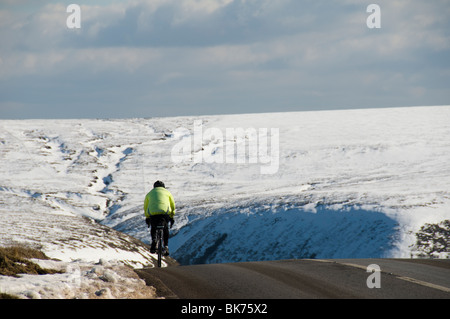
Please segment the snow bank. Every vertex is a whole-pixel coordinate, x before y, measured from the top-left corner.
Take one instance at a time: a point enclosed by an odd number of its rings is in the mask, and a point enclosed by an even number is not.
[[[38,299],[113,299],[136,298],[156,298],[155,291],[153,287],[146,286],[145,282],[137,276],[133,270],[119,262],[109,261],[102,259],[96,263],[80,261],[67,262],[48,260],[42,260],[32,259],[32,261],[47,269],[54,269],[64,272],[60,274],[42,275],[37,275],[21,274],[18,278],[6,276],[0,276],[0,292],[18,296],[19,298]]]

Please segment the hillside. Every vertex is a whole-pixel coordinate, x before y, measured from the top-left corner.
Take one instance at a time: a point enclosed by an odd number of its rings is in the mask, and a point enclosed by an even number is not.
[[[184,263],[195,263],[293,258],[410,257],[416,233],[425,223],[438,223],[450,218],[450,167],[450,106],[402,108],[188,117],[106,120],[0,120],[0,244],[24,243],[38,246],[50,257],[68,261],[80,258],[91,261],[101,258],[120,260],[137,267],[153,263],[153,258],[146,248],[149,238],[142,211],[143,198],[155,180],[163,180],[176,199],[178,212],[170,243],[172,256]]]

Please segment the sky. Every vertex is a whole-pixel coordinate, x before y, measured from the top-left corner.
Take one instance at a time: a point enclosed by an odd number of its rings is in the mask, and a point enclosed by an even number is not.
[[[348,0],[334,1],[312,0],[85,0],[56,1],[39,0],[0,0],[0,119],[117,118],[136,118],[244,113],[253,113],[439,105],[450,105],[450,0],[374,0],[366,1]],[[381,28],[369,28],[366,21],[372,13],[365,10],[372,2],[379,6]],[[73,14],[66,9],[72,3],[80,5],[80,28],[68,28],[67,19]]]

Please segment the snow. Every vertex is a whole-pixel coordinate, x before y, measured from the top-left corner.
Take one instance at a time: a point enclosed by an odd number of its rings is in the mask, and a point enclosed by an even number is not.
[[[42,275],[37,275],[21,274],[18,278],[6,276],[0,276],[0,292],[11,294],[24,299],[100,299],[149,298],[157,298],[153,287],[146,286],[145,282],[137,276],[132,269],[118,262],[110,262],[100,259],[98,263],[92,263],[80,261],[66,262],[47,260],[32,259],[32,261],[44,268],[63,271],[63,273]]]
[[[80,259],[94,265],[100,258],[136,267],[154,266],[154,256],[148,252],[149,235],[142,211],[144,197],[157,179],[162,180],[175,197],[178,212],[170,241],[171,255],[182,263],[239,261],[293,258],[411,257],[416,232],[426,223],[437,223],[450,218],[450,106],[399,108],[159,118],[142,119],[0,120],[0,245],[23,243],[41,248],[48,256],[70,264]],[[232,137],[227,132],[242,129],[244,135]],[[257,156],[252,156],[252,141],[257,141]],[[253,139],[254,132],[260,139]]]

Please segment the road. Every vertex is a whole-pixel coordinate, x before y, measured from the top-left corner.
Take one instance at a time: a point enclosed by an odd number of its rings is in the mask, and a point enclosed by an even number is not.
[[[350,298],[354,299],[365,298],[377,299],[416,298],[420,299],[433,298],[443,298],[450,299],[450,260],[394,259],[338,259],[334,260],[289,260],[179,266],[136,270],[139,276],[146,280],[147,284],[155,287],[159,296],[167,298],[194,299],[290,299],[313,298]],[[380,272],[367,272],[367,267],[373,263],[379,266]],[[367,283],[369,277],[369,283],[379,284],[379,288],[369,288]]]

